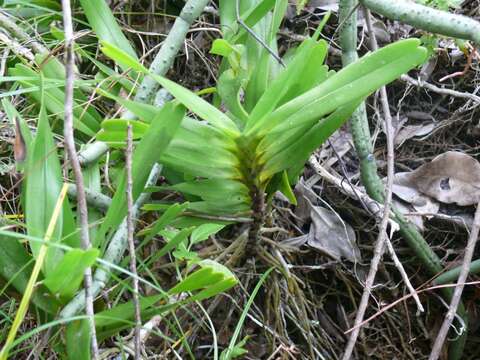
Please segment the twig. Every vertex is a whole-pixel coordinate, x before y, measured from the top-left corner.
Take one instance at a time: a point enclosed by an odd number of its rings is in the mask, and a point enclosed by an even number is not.
[[[189,29],[195,19],[199,17],[205,7],[209,2],[209,0],[188,0],[185,4],[180,14],[175,21],[168,35],[164,41],[159,51],[155,57],[149,69],[151,73],[164,76],[172,65],[175,58],[182,46]],[[160,87],[157,81],[150,76],[146,76],[141,83],[135,96],[133,101],[144,103],[152,103],[155,95]],[[87,146],[80,154],[82,164],[85,165],[98,160],[108,149],[108,145],[102,142],[97,141]],[[134,119],[135,115],[128,110],[123,117],[126,119]]]
[[[240,0],[235,0],[236,20],[240,26],[244,28],[261,46],[267,50],[270,54],[282,67],[286,66],[282,59],[279,56],[279,55],[268,46],[263,39],[258,36],[242,19],[240,15],[239,4]]]
[[[460,302],[465,282],[467,278],[476,243],[478,238],[480,227],[480,202],[477,207],[472,228],[465,251],[464,259],[462,265],[461,271],[459,276],[449,308],[438,334],[432,349],[429,360],[437,360],[439,356],[448,332]]]
[[[350,122],[352,135],[356,151],[360,160],[361,178],[369,196],[378,202],[384,202],[384,189],[382,181],[377,173],[377,168],[373,151],[369,126],[364,102],[359,107],[352,115]],[[442,266],[441,261],[415,227],[408,221],[404,217],[399,211],[394,208],[392,210],[395,215],[394,220],[400,225],[400,232],[410,247],[426,268],[431,275],[434,276],[442,271]],[[344,28],[340,35],[340,40],[342,47],[342,60],[344,67],[359,58],[356,51],[357,37],[356,16],[351,16],[345,23]],[[357,0],[342,0],[340,3],[340,14],[341,20],[348,16],[351,12],[350,10],[357,4]],[[464,336],[459,337],[452,347],[452,354],[455,354],[454,358],[460,359],[463,350],[464,342],[466,338],[464,333]],[[466,319],[466,315],[463,306],[459,306],[459,314]],[[444,289],[444,296],[450,298],[452,293],[449,289]]]
[[[132,125],[128,123],[127,130],[126,167],[126,171],[127,183],[126,187],[127,209],[127,238],[130,256],[130,271],[137,276],[136,260],[136,256],[134,240],[134,230],[133,207],[133,196],[132,194],[133,190],[132,167],[133,141]],[[135,359],[140,359],[140,330],[142,325],[141,320],[139,297],[139,286],[137,277],[132,277],[133,291],[133,301],[135,313],[135,328],[134,343]]]
[[[394,176],[394,142],[395,132],[392,123],[392,117],[390,112],[387,92],[385,86],[380,88],[380,94],[382,109],[385,119],[385,130],[387,142],[387,175],[386,196],[388,201],[391,202]],[[409,278],[401,262],[398,258],[389,237],[386,235],[386,242],[390,255],[403,279],[408,289],[413,296],[420,312],[425,311],[416,292],[409,280]],[[367,8],[363,7],[364,15],[368,31],[370,35],[370,41],[372,50],[375,51],[379,48],[374,30],[372,24],[371,16],[370,12]]]
[[[401,302],[408,300],[409,298],[413,296],[411,293],[409,293],[389,304],[379,310],[374,314],[368,318],[363,321],[359,326],[363,326],[377,317],[395,306]],[[445,284],[443,285],[437,285],[416,291],[417,294],[435,290],[439,289],[444,290],[457,285],[451,284]],[[480,281],[474,281],[470,282],[467,282],[462,285],[479,285]],[[356,328],[353,327],[344,332],[345,335],[351,332]]]
[[[127,222],[125,218],[113,236],[104,254],[103,258],[107,263],[117,264],[120,262],[127,247]],[[59,315],[62,320],[76,315],[84,309],[85,305],[85,297],[84,290],[82,290],[63,308]],[[96,297],[106,285],[111,275],[111,269],[107,268],[98,268],[94,274],[92,286],[92,295]],[[140,209],[143,205],[150,197],[151,193],[142,193],[137,199],[132,210],[133,218],[136,218]],[[151,171],[145,187],[153,186],[156,182],[161,172],[161,166],[156,164]]]
[[[414,2],[402,0],[390,1],[392,0],[359,0],[362,4],[371,10],[384,16],[391,19],[400,21],[430,32],[452,37],[470,40],[480,46],[480,23],[465,16],[454,14],[418,4]]]
[[[347,186],[345,181],[341,178],[331,174],[322,166],[319,163],[316,158],[312,155],[309,159],[309,164],[315,171],[319,176],[337,187],[345,194],[353,199],[358,200],[366,206],[368,211],[369,211],[378,218],[380,218],[380,214],[383,213],[383,205],[375,200],[374,200],[364,192],[364,190],[352,184],[348,184]]]
[[[359,324],[363,321],[364,316],[377,270],[385,249],[384,248],[385,243],[396,266],[405,282],[407,287],[414,297],[419,308],[423,312],[423,307],[410,282],[403,266],[396,255],[392,244],[386,232],[386,230],[390,216],[390,210],[392,198],[392,190],[394,175],[394,132],[392,124],[392,119],[389,107],[388,98],[385,85],[380,88],[380,94],[382,109],[384,115],[386,139],[387,139],[387,183],[385,189],[385,195],[383,215],[375,248],[368,275],[366,281],[360,304],[359,304],[355,320],[356,329],[351,333],[343,358],[345,360],[350,359],[354,347],[360,330]],[[364,15],[370,36],[371,47],[373,51],[378,50],[378,44],[372,28],[371,17],[370,12],[364,8]]]
[[[480,97],[470,93],[465,92],[461,92],[454,90],[445,88],[441,88],[431,84],[427,82],[416,80],[411,77],[407,75],[402,75],[400,79],[413,85],[418,87],[422,87],[426,89],[430,90],[439,94],[456,97],[468,99],[480,104]]]
[[[82,248],[87,251],[91,246],[89,235],[88,216],[88,211],[84,187],[83,175],[75,147],[73,131],[73,101],[74,79],[74,48],[73,27],[70,0],[62,0],[62,5],[65,39],[65,81],[64,132],[65,144],[71,163],[75,178],[77,190],[77,208],[80,220],[80,236]],[[84,282],[86,311],[90,328],[92,359],[98,359],[98,348],[94,318],[94,314],[93,299],[91,291],[92,281],[92,275],[91,268],[89,267],[84,270]]]

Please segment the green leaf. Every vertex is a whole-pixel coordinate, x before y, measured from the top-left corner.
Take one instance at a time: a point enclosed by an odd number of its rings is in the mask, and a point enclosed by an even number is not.
[[[362,100],[358,100],[341,107],[336,111],[326,118],[320,121],[305,133],[294,143],[281,151],[276,152],[276,144],[264,154],[264,158],[267,159],[261,175],[262,181],[281,171],[297,165],[304,164],[310,154],[332,135],[337,129],[343,125],[360,103]]]
[[[203,241],[207,239],[212,235],[216,234],[217,233],[225,227],[225,225],[215,224],[203,224],[196,228],[192,233],[190,239],[191,244],[195,244]]]
[[[13,68],[9,68],[9,74],[16,76],[30,76],[33,80],[25,81],[18,81],[23,88],[34,88],[34,90],[28,93],[28,96],[34,100],[38,104],[43,103],[45,107],[50,113],[63,118],[64,106],[64,101],[65,95],[63,90],[61,89],[62,85],[45,86],[42,101],[42,94],[39,89],[41,84],[41,79],[39,74],[26,66],[22,64],[18,64]],[[83,100],[79,99],[81,101],[75,101],[73,110],[74,116],[74,128],[80,131],[90,137],[94,135],[100,128],[100,116],[90,105],[85,112],[85,106]]]
[[[165,306],[167,296],[163,294],[140,298],[140,306],[142,319],[150,319],[153,315],[161,314],[176,307],[215,296],[222,292],[227,290],[236,285],[238,281],[234,275],[225,267],[211,260],[204,260],[199,263],[201,269],[191,274],[179,284],[170,290],[168,294],[175,294],[179,292],[200,289],[200,291],[182,301],[171,302]],[[98,333],[98,337],[102,339],[112,335],[123,329],[127,329],[134,326],[134,307],[132,301],[119,305],[114,308],[95,314],[95,322]],[[203,279],[201,279],[202,283],[207,284],[206,288],[199,288],[197,283],[190,281],[196,278],[195,273],[201,271]],[[222,279],[219,281],[213,281],[216,279]]]
[[[157,75],[150,74],[157,82],[170,92],[173,96],[190,110],[215,127],[223,131],[232,137],[238,136],[238,129],[234,122],[225,114],[191,91],[172,81]]]
[[[148,242],[156,235],[168,225],[172,223],[181,213],[183,213],[188,206],[188,203],[180,204],[176,203],[170,206],[169,206],[167,210],[163,213],[161,217],[156,220],[152,227],[148,232],[148,234],[143,242]]]
[[[169,240],[165,246],[158,251],[155,255],[156,258],[159,258],[165,255],[169,252],[174,249],[181,243],[185,241],[186,241],[187,237],[192,233],[193,229],[194,228],[186,228],[177,233],[173,238]]]
[[[167,103],[157,114],[153,120],[148,131],[136,147],[133,156],[132,172],[133,178],[133,199],[136,200],[143,191],[151,169],[158,160],[162,153],[167,147],[177,131],[184,116],[185,111],[183,107],[172,103]],[[110,228],[116,229],[126,214],[126,197],[125,192],[126,180],[125,171],[124,171],[110,207],[99,231],[100,240],[99,243],[103,242],[102,238]]]
[[[236,51],[235,47],[228,42],[227,40],[223,39],[215,39],[212,45],[210,52],[212,54],[219,55],[224,57],[228,57],[232,52]]]
[[[78,289],[82,282],[85,269],[92,266],[99,255],[99,250],[97,249],[84,250],[78,249],[73,249],[65,253],[65,254],[56,268],[47,275],[44,281],[44,283],[52,293],[66,300],[71,299]]]
[[[105,40],[101,40],[101,50],[105,55],[113,60],[121,66],[123,70],[131,69],[136,71],[140,73],[148,73],[148,69],[143,66],[143,65],[139,63],[135,56],[133,56],[124,51],[120,48],[109,42]]]
[[[273,130],[279,133],[287,129],[293,128],[322,117],[334,111],[339,107],[359,99],[364,98],[380,87],[392,81],[402,74],[417,66],[425,61],[427,54],[425,49],[419,46],[419,39],[408,39],[391,44],[373,53],[367,55],[338,72],[316,87],[276,109],[271,115],[265,116],[254,124],[247,134],[257,133],[262,135]]]
[[[117,102],[137,116],[140,119],[147,123],[151,123],[152,119],[155,117],[158,112],[158,108],[152,105],[142,103],[134,101],[117,96],[114,95],[109,92],[102,89],[97,89],[97,92],[102,95]]]
[[[282,99],[293,97],[297,93],[296,95],[300,95],[294,88],[300,83],[299,78],[304,76],[307,77],[312,75],[303,72],[311,60],[315,67],[321,68],[326,55],[327,45],[325,41],[321,41],[317,44],[313,39],[306,39],[295,52],[295,56],[288,65],[277,77],[270,85],[259,100],[250,115],[250,118],[246,128],[248,130],[258,121],[263,117],[268,114],[276,108],[278,104],[281,104]],[[311,58],[314,51],[319,57]],[[313,50],[317,48],[319,50]]]
[[[68,323],[65,334],[66,342],[66,348],[67,352],[68,360],[91,360],[90,351],[91,338],[89,324],[87,319],[83,319],[81,320],[76,320]]]
[[[80,0],[80,3],[90,25],[97,35],[100,40],[108,42],[114,45],[132,57],[136,59],[136,53],[128,39],[124,35],[105,0]]]
[[[26,288],[33,266],[34,259],[28,254],[23,245],[19,243],[18,239],[14,238],[9,238],[2,234],[0,237],[0,275],[21,294],[23,294]],[[50,314],[55,314],[59,306],[56,300],[45,295],[49,292],[45,287],[40,285],[33,294],[32,299],[33,304],[46,312]]]
[[[149,125],[143,122],[135,120],[115,119],[107,119],[102,122],[102,129],[96,136],[97,140],[107,142],[114,142],[112,143],[120,142],[126,142],[128,124],[132,125],[132,129],[133,139],[136,140],[142,137],[149,130]]]
[[[171,295],[183,292],[192,291],[213,285],[224,280],[231,280],[236,283],[237,279],[228,268],[212,260],[207,259],[199,262],[200,269],[192,273],[167,292]]]
[[[61,168],[56,149],[56,145],[53,138],[44,107],[41,107],[40,111],[37,131],[26,170],[26,180],[25,215],[28,235],[40,238],[43,238],[45,234],[62,186],[62,175]],[[44,273],[47,274],[54,269],[63,254],[61,250],[55,247],[49,247],[47,253],[44,265]],[[62,234],[63,218],[61,214],[60,215],[50,241],[54,243],[61,241]],[[30,247],[34,256],[37,257],[41,244],[34,242],[30,242]]]

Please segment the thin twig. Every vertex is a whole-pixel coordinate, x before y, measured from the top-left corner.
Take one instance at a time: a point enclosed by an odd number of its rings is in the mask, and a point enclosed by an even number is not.
[[[400,79],[413,85],[418,87],[422,87],[442,95],[452,96],[455,97],[468,99],[480,104],[480,97],[470,93],[457,91],[455,90],[445,88],[441,88],[427,82],[416,80],[411,77],[407,75],[402,75]]]
[[[133,189],[132,166],[133,142],[133,136],[132,125],[128,123],[127,130],[126,167],[126,171],[127,183],[126,187],[127,207],[127,238],[130,256],[130,270],[133,274],[137,275],[135,246],[134,241],[134,230],[133,207]],[[135,313],[135,328],[134,343],[135,359],[140,359],[140,332],[142,324],[141,321],[140,305],[139,300],[139,286],[137,277],[132,277],[133,293],[133,301]]]
[[[457,281],[452,299],[447,313],[438,334],[429,357],[429,360],[437,360],[439,356],[448,332],[457,311],[461,298],[465,282],[467,278],[476,243],[478,238],[480,227],[480,202],[477,207],[472,228],[465,251],[465,255],[463,261],[460,275]]]
[[[372,287],[374,282],[378,267],[384,252],[385,241],[388,236],[386,232],[390,216],[390,211],[392,196],[392,191],[394,167],[394,156],[393,137],[390,113],[385,87],[381,88],[382,99],[381,103],[385,118],[385,130],[387,138],[387,147],[388,151],[387,158],[387,181],[382,220],[379,227],[379,232],[374,249],[374,254],[372,259],[359,306],[358,307],[355,319],[354,326],[358,326],[363,320],[368,304]],[[345,360],[350,360],[357,339],[360,331],[360,327],[356,327],[351,333],[344,353],[342,359]]]
[[[387,92],[385,86],[380,88],[380,96],[383,113],[385,117],[385,130],[387,142],[387,182],[385,190],[386,192],[386,198],[385,202],[391,202],[394,176],[394,144],[395,132],[392,123],[392,117],[390,112]],[[386,235],[386,242],[390,255],[403,279],[408,289],[413,296],[421,313],[424,309],[417,294],[410,281],[402,264],[398,258],[389,237]],[[375,33],[372,24],[370,11],[363,6],[364,16],[370,37],[370,44],[373,52],[379,49]],[[386,205],[384,209],[388,209]]]
[[[80,165],[75,147],[73,129],[73,105],[74,75],[74,42],[70,0],[62,0],[62,4],[65,39],[65,68],[66,74],[65,81],[64,132],[65,144],[71,163],[75,178],[77,190],[77,205],[80,221],[80,236],[82,248],[86,250],[90,249],[91,245],[89,237],[88,212],[82,171]],[[84,282],[86,311],[90,328],[92,359],[98,359],[98,346],[96,336],[96,331],[94,321],[94,314],[93,299],[91,291],[92,281],[92,275],[91,268],[87,267],[84,273]]]
[[[240,26],[244,28],[262,47],[264,47],[277,62],[284,67],[286,66],[282,59],[279,57],[277,53],[268,46],[263,39],[260,38],[242,19],[240,15],[239,4],[240,0],[235,0],[236,18],[236,20]]]
[[[394,307],[400,303],[405,301],[412,297],[412,293],[409,293],[396,300],[380,309],[374,314],[368,318],[363,321],[359,326],[363,326],[379,316],[390,309]],[[415,292],[418,294],[429,291],[438,290],[436,289],[444,290],[456,286],[456,284],[444,284],[442,285],[437,285],[422,289]],[[480,285],[480,281],[473,281],[471,282],[466,282],[461,285],[475,286]],[[344,332],[344,334],[348,334],[352,332],[356,327],[352,327]]]

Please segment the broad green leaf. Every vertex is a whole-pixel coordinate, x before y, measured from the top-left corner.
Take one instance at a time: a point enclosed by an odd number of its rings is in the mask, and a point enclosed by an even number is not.
[[[67,355],[67,360],[91,360],[90,351],[90,346],[91,340],[90,329],[89,324],[87,319],[82,319],[69,322],[66,328],[65,335]]]
[[[255,133],[264,134],[275,128],[275,132],[281,132],[285,130],[322,117],[332,112],[339,107],[357,99],[366,97],[380,87],[392,81],[402,74],[424,62],[427,56],[425,48],[419,47],[419,39],[408,39],[391,44],[373,53],[367,55],[343,69],[313,89],[281,106],[270,115],[262,117],[247,134]]]
[[[33,267],[34,259],[29,255],[24,247],[19,242],[16,238],[9,238],[4,235],[0,235],[0,275],[22,295],[25,290]],[[46,312],[50,314],[55,314],[59,306],[57,302],[54,298],[46,296],[48,292],[46,288],[40,285],[33,294],[32,299],[33,304]]]
[[[124,35],[105,0],[80,0],[81,6],[90,25],[97,35],[100,40],[108,42],[114,45],[136,59],[136,53],[128,39]]]
[[[226,267],[215,261],[206,259],[199,262],[200,269],[190,274],[178,284],[168,291],[169,295],[176,294],[181,292],[198,290],[198,289],[209,286],[224,280],[232,280],[237,283],[235,275]]]
[[[116,96],[102,89],[97,89],[98,93],[117,102],[137,116],[140,119],[147,123],[151,123],[152,119],[155,117],[158,112],[158,108],[152,105],[142,103]]]
[[[179,204],[175,203],[168,208],[162,215],[161,217],[156,220],[145,239],[144,242],[148,242],[150,240],[168,225],[175,220],[175,218],[185,211],[188,206],[188,203]]]
[[[242,121],[237,125],[242,129],[244,125],[248,120],[248,115],[242,105],[240,101],[240,90],[242,86],[242,77],[237,74],[235,74],[233,70],[230,69],[222,73],[218,80],[217,85],[217,89],[218,93],[228,110],[237,118]]]
[[[224,200],[226,197],[230,198],[234,195],[239,195],[245,200],[249,195],[249,189],[242,183],[238,181],[225,179],[201,179],[177,184],[170,187],[183,193],[194,195],[198,196],[205,200],[218,201]]]
[[[358,100],[339,108],[332,114],[315,125],[302,136],[293,144],[282,151],[278,152],[272,151],[265,154],[266,163],[261,176],[262,181],[268,178],[278,172],[299,164],[303,164],[311,153],[318,147],[344,123],[358,106],[362,100]]]
[[[235,47],[228,42],[227,40],[223,39],[217,39],[213,41],[212,46],[210,52],[212,54],[219,55],[224,57],[228,57],[232,52],[236,51]]]
[[[251,113],[246,129],[250,129],[257,121],[274,110],[281,101],[286,97],[288,93],[292,92],[292,88],[298,83],[298,79],[308,65],[308,62],[313,60],[313,63],[320,68],[324,60],[326,53],[327,45],[325,41],[321,41],[317,44],[313,39],[306,39],[296,51],[295,56],[285,69],[281,72],[268,88],[260,99]],[[323,56],[317,58],[311,59],[312,50],[317,47],[324,52]]]
[[[192,233],[190,239],[191,244],[195,244],[203,241],[207,239],[212,235],[216,234],[217,233],[225,227],[225,225],[213,224],[203,224],[196,228]]]
[[[223,131],[232,137],[238,136],[238,129],[234,122],[226,115],[209,103],[191,91],[180,85],[172,81],[160,76],[151,74],[151,76],[174,96],[179,101],[183,104],[190,110],[215,127]]]
[[[78,249],[73,249],[65,253],[65,254],[53,271],[49,272],[44,281],[44,283],[51,292],[62,299],[69,300],[75,294],[82,282],[85,269],[93,265],[99,255],[99,250],[97,249],[84,250]]]
[[[74,116],[74,128],[89,136],[93,136],[100,128],[100,117],[92,107],[88,107],[88,111],[85,111],[85,104],[81,98],[79,102],[75,101],[73,110]],[[23,81],[19,81],[23,88],[35,88],[36,90],[29,92],[27,96],[31,97],[38,105],[42,102],[42,95],[40,91],[41,80],[39,74],[26,66],[18,63],[14,68],[10,68],[8,72],[12,75],[17,76],[27,75],[36,80]],[[62,89],[62,85],[59,85],[44,87],[43,101],[46,108],[50,113],[63,118],[64,106],[64,99],[65,95]]]
[[[28,235],[40,238],[43,238],[45,234],[62,186],[62,175],[61,168],[56,149],[56,145],[53,138],[44,107],[43,106],[40,110],[37,132],[32,148],[31,155],[25,173],[26,184],[25,211],[27,229]],[[54,247],[49,247],[44,264],[44,273],[47,274],[54,269],[56,265],[62,256],[62,251]],[[60,241],[62,236],[63,217],[60,215],[50,241],[53,243]],[[40,243],[30,242],[30,247],[34,256],[37,256],[41,246]]]
[[[143,122],[135,120],[115,119],[107,119],[102,122],[102,130],[96,135],[96,139],[100,141],[116,143],[117,142],[126,142],[128,124],[132,125],[132,135],[134,141],[142,137],[148,131],[149,125]]]
[[[177,131],[184,116],[185,111],[183,107],[172,103],[167,103],[157,114],[153,120],[148,131],[135,148],[133,156],[132,172],[133,178],[133,197],[135,201],[144,189],[145,184],[152,168],[167,147]],[[125,172],[123,172],[121,179],[109,209],[103,222],[99,232],[99,243],[103,242],[103,237],[109,229],[115,229],[126,215],[126,197],[125,193],[126,179]]]
[[[121,66],[124,70],[128,69],[132,69],[140,73],[148,73],[148,69],[143,66],[143,65],[139,63],[135,56],[133,56],[124,51],[120,48],[109,42],[105,40],[101,40],[101,50],[105,55],[113,60]]]
[[[190,275],[184,280],[170,290],[168,294],[175,294],[179,292],[199,289],[198,284],[190,280],[196,277],[195,273],[201,271],[206,278],[201,279],[202,283],[209,285],[183,301],[171,302],[165,306],[167,295],[163,294],[140,298],[140,304],[142,319],[148,319],[157,314],[161,314],[176,307],[196,301],[200,301],[209,298],[229,289],[238,283],[236,277],[225,267],[211,260],[204,260],[199,263],[201,268]],[[132,301],[119,305],[114,308],[95,314],[95,322],[99,338],[102,339],[112,335],[121,330],[133,327],[134,311],[134,307]],[[215,282],[211,279],[222,279]],[[208,269],[207,273],[204,269]]]
[[[155,255],[156,258],[159,258],[165,255],[169,252],[176,248],[179,244],[185,241],[186,241],[187,237],[192,233],[193,229],[194,228],[186,228],[177,233],[173,238],[168,241],[166,245],[159,250]]]

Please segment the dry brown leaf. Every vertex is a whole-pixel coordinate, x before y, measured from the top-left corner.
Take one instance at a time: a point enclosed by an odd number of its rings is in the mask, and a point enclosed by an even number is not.
[[[435,128],[437,124],[431,123],[423,125],[408,125],[402,128],[395,137],[395,145],[399,146],[403,144],[407,140],[411,138],[420,136],[424,136],[432,132]]]
[[[462,206],[472,205],[478,203],[480,199],[480,163],[472,157],[463,153],[450,151],[436,157],[429,163],[423,165],[409,173],[402,174],[400,185],[408,186],[441,202],[446,203],[455,203]]]
[[[317,206],[312,206],[311,216],[312,218],[312,224],[307,239],[307,244],[329,255],[333,258],[337,260],[344,258],[357,263],[361,258],[360,251],[356,244],[356,240],[355,233],[351,226],[343,221],[337,214],[330,210]]]

